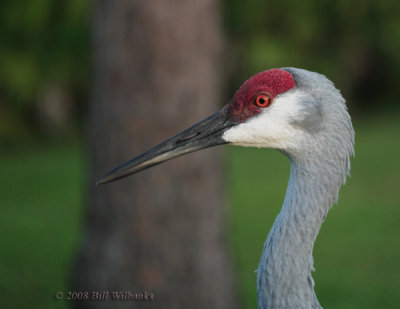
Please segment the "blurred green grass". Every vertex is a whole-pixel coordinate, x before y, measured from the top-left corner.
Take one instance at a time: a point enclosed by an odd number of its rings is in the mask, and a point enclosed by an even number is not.
[[[0,242],[1,246],[0,261],[0,297],[3,308],[55,308],[67,308],[67,303],[56,303],[54,296],[57,291],[65,291],[68,282],[75,252],[81,220],[82,204],[82,183],[83,167],[80,148],[76,142],[66,142],[66,144],[41,144],[17,151],[0,154],[0,168],[1,172],[0,185],[1,206],[0,227]]]
[[[330,212],[318,237],[314,251],[316,291],[323,308],[395,308],[400,301],[400,243],[398,239],[400,234],[400,162],[400,116],[395,114],[354,121],[356,132],[356,157],[352,161],[352,176],[341,191],[339,202]],[[84,171],[82,146],[78,142],[67,141],[63,144],[48,143],[26,147],[23,151],[0,153],[0,164],[2,175],[0,179],[1,212],[0,221],[0,297],[4,308],[66,308],[68,304],[54,300],[54,292],[67,290],[74,255],[79,239],[84,199]],[[241,308],[256,308],[256,276],[255,272],[264,242],[283,201],[289,173],[289,161],[278,151],[227,147],[227,183],[230,203],[229,224],[239,291],[242,298]]]

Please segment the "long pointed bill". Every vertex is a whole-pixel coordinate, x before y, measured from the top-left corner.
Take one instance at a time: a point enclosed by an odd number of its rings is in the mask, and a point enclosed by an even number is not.
[[[101,178],[96,184],[98,185],[103,184],[117,180],[132,174],[151,167],[176,157],[210,147],[228,143],[222,139],[222,135],[227,128],[237,124],[237,122],[230,119],[228,110],[225,106],[222,110],[165,141],[145,152],[135,157],[112,170]]]

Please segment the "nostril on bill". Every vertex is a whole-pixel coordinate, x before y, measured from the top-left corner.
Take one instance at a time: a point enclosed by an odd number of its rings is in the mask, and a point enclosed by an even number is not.
[[[177,140],[175,144],[178,145],[183,143],[191,139],[192,139],[200,134],[200,132],[195,132],[197,133],[192,133],[192,134],[182,139]]]

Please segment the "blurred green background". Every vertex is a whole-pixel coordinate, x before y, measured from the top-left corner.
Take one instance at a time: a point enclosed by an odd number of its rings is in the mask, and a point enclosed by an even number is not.
[[[226,38],[227,72],[229,76],[225,97],[227,101],[238,86],[252,74],[271,67],[294,66],[320,72],[332,79],[347,99],[356,132],[356,156],[352,163],[352,176],[341,191],[339,202],[331,211],[320,233],[314,250],[316,291],[321,304],[327,308],[397,308],[400,301],[400,162],[400,110],[398,100],[400,96],[400,3],[394,0],[374,1],[342,1],[312,0],[296,1],[226,0],[221,3]],[[5,308],[42,308],[67,307],[67,302],[55,303],[55,291],[67,289],[70,270],[81,230],[83,206],[85,202],[85,166],[84,123],[90,79],[90,2],[86,0],[53,1],[49,0],[21,1],[3,0],[0,5],[0,192],[1,200],[0,233],[0,297]],[[276,151],[227,147],[225,165],[230,205],[229,224],[237,278],[243,308],[256,308],[256,269],[265,238],[282,203],[288,178],[289,166],[287,159]]]

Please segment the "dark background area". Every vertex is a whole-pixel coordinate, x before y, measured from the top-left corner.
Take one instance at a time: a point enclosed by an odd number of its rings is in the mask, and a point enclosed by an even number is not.
[[[294,66],[325,74],[342,92],[346,99],[356,132],[356,156],[352,163],[352,176],[342,190],[339,202],[330,213],[319,235],[314,252],[316,291],[323,308],[396,308],[400,300],[400,245],[399,241],[400,197],[400,111],[399,107],[400,41],[400,3],[394,0],[374,1],[322,1],[312,0],[296,1],[227,0],[219,2],[225,46],[220,67],[225,70],[226,81],[223,91],[221,106],[230,99],[242,82],[255,73],[273,67]],[[0,297],[7,308],[42,308],[69,307],[69,302],[55,302],[54,293],[69,289],[74,256],[81,241],[84,209],[87,199],[87,120],[89,94],[92,77],[92,3],[86,0],[54,1],[49,0],[21,1],[3,0],[0,5],[0,169],[2,175],[0,179],[1,214],[0,219]],[[229,207],[228,228],[241,307],[255,309],[255,273],[263,242],[282,203],[288,178],[289,166],[287,160],[278,153],[268,150],[256,150],[227,147],[224,166]]]
[[[326,1],[306,0],[301,2],[293,1],[270,1],[252,0],[248,1],[228,0],[221,2],[225,33],[228,43],[224,52],[226,61],[224,65],[231,79],[224,96],[227,101],[239,85],[252,74],[272,67],[291,66],[304,68],[325,74],[341,89],[347,99],[353,116],[374,113],[378,110],[398,110],[397,100],[399,96],[398,77],[400,73],[400,11],[398,2],[393,0],[378,1]],[[23,139],[69,133],[82,126],[87,104],[87,91],[91,75],[90,48],[91,6],[90,1],[53,1],[49,0],[23,1],[3,0],[1,6],[0,33],[0,138],[2,146],[19,143]]]

